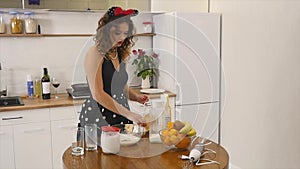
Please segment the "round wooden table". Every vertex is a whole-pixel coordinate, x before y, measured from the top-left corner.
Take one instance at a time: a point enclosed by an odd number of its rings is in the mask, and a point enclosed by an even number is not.
[[[64,153],[62,158],[63,160],[64,169],[182,169],[184,164],[186,161],[177,157],[181,155],[187,155],[188,157],[189,151],[185,150],[181,151],[174,149],[168,150],[161,144],[151,144],[148,139],[142,139],[138,144],[130,146],[125,147],[121,147],[120,154],[116,155],[112,154],[106,154],[102,153],[102,150],[99,146],[97,151],[85,151],[84,156],[73,156],[71,153],[71,148],[69,147]],[[216,161],[220,163],[220,165],[216,164],[212,164],[200,166],[196,166],[194,165],[193,169],[199,168],[200,169],[228,169],[229,158],[228,154],[225,149],[221,146],[217,144],[212,142],[213,143],[205,147],[216,151],[216,154],[207,154],[202,158],[207,158]],[[150,157],[149,154],[155,155]],[[165,149],[165,152],[161,150]]]

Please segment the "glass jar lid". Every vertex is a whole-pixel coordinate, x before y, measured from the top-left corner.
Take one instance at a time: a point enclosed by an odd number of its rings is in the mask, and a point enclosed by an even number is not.
[[[16,11],[12,11],[8,13],[11,15],[16,15],[20,13]]]
[[[23,15],[33,15],[34,13],[35,12],[27,11],[23,13],[25,14]]]

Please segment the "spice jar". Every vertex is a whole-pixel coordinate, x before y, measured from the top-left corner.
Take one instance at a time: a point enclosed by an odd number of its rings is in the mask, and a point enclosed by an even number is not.
[[[152,33],[153,22],[143,22],[144,28],[144,33]]]
[[[37,29],[37,22],[35,18],[34,17],[34,13],[32,12],[24,12],[25,18],[24,20],[25,24],[25,33],[28,34],[36,33]]]
[[[0,11],[0,34],[2,34],[6,32],[6,25],[4,21],[4,15],[3,17],[4,13],[3,11]]]
[[[10,23],[11,33],[14,34],[21,34],[23,31],[23,27],[22,20],[20,18],[19,12],[11,11],[13,12],[9,12],[9,13],[11,16]]]

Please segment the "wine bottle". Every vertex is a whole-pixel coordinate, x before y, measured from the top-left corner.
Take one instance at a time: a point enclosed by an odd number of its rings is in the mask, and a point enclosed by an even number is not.
[[[50,76],[48,74],[48,70],[47,68],[43,68],[44,74],[41,80],[42,92],[42,99],[50,99]]]

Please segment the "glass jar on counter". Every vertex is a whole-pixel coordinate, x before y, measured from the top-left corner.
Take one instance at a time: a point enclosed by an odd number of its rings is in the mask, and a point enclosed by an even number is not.
[[[152,33],[153,23],[154,22],[143,22],[144,32],[145,33]]]
[[[0,11],[0,34],[4,34],[6,31],[6,25],[4,21],[4,12],[2,11]]]
[[[15,11],[9,12],[10,16],[11,14],[10,23],[11,33],[14,34],[21,34],[23,32],[23,28],[22,19],[20,17],[20,13]]]
[[[32,12],[24,12],[25,17],[24,21],[25,25],[25,33],[28,34],[33,34],[37,32],[37,22],[35,18],[34,17],[34,13]]]

